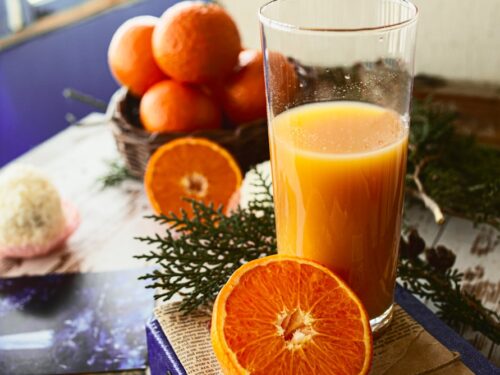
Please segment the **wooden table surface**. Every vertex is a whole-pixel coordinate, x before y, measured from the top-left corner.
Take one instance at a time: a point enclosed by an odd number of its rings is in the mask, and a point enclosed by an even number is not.
[[[143,266],[132,256],[145,251],[144,245],[132,238],[136,236],[150,234],[159,229],[151,220],[145,220],[144,216],[152,213],[140,182],[131,180],[124,182],[121,186],[102,189],[98,179],[108,171],[106,161],[115,160],[118,156],[111,133],[106,126],[71,127],[52,138],[14,161],[34,165],[46,173],[59,190],[62,197],[71,201],[78,208],[81,218],[81,225],[61,250],[49,256],[27,260],[7,259],[0,259],[0,276],[6,277],[47,274],[52,272],[91,271],[104,271]]]
[[[31,164],[46,172],[65,199],[72,201],[78,207],[81,217],[80,227],[60,250],[48,256],[28,260],[0,259],[0,277],[13,277],[25,275],[39,275],[57,272],[81,272],[104,271],[146,266],[142,261],[134,260],[133,255],[143,253],[148,248],[133,238],[162,231],[160,226],[142,217],[152,213],[140,182],[130,180],[117,187],[101,188],[98,179],[108,171],[107,160],[115,160],[118,156],[110,129],[103,125],[82,125],[69,128],[14,161]],[[470,221],[450,216],[442,226],[436,225],[428,212],[421,209],[412,209],[409,216],[411,225],[416,227],[429,245],[442,244],[452,249],[457,255],[456,266],[467,275],[466,288],[472,291],[491,308],[500,311],[500,234],[488,225],[474,226]],[[500,349],[478,334],[463,332],[464,336],[496,364],[500,366]],[[92,115],[83,122],[90,123],[102,120],[101,115]]]

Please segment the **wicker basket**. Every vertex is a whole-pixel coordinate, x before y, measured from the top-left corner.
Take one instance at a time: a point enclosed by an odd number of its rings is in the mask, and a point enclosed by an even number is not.
[[[241,125],[235,129],[225,128],[214,130],[197,131],[189,133],[150,133],[142,129],[139,118],[139,100],[128,93],[125,88],[121,88],[113,95],[108,107],[108,115],[111,119],[110,123],[117,147],[125,162],[126,167],[132,175],[142,178],[149,158],[154,151],[162,145],[174,139],[187,136],[207,138],[219,144],[225,148],[234,156],[244,173],[253,166],[269,158],[267,124],[264,120]]]

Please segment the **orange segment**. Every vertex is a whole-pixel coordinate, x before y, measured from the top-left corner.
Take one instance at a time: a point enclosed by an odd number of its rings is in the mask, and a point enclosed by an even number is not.
[[[308,374],[366,374],[370,370],[372,355],[372,338],[368,315],[359,299],[342,280],[325,267],[315,262],[292,256],[276,255],[252,261],[242,266],[233,274],[216,299],[212,315],[211,337],[213,348],[225,374]]]
[[[240,186],[242,179],[241,171],[233,158],[225,149],[213,142],[200,138],[179,138],[160,147],[151,157],[147,166],[144,180],[146,193],[153,208],[157,213],[179,213],[181,208],[190,213],[191,205],[182,199],[186,197],[194,199],[207,203],[213,203],[216,207],[222,204],[226,206],[235,190]]]

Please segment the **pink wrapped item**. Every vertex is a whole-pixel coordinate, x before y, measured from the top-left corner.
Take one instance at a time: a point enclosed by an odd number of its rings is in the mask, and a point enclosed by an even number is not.
[[[80,217],[78,211],[74,205],[66,201],[62,201],[62,205],[65,221],[65,225],[61,230],[56,237],[44,244],[34,245],[12,246],[0,246],[0,257],[26,258],[30,258],[44,255],[58,249],[78,227],[80,223]]]

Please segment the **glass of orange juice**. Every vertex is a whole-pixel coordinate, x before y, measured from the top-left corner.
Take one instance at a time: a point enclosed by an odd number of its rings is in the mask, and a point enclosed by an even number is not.
[[[267,95],[271,160],[275,201],[278,253],[299,255],[317,261],[327,266],[344,279],[361,299],[370,317],[373,331],[379,331],[391,321],[401,223],[409,128],[409,110],[412,91],[417,9],[411,2],[401,0],[275,0],[263,6],[259,13]]]

